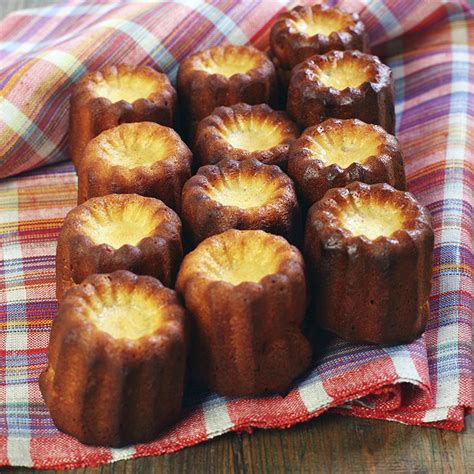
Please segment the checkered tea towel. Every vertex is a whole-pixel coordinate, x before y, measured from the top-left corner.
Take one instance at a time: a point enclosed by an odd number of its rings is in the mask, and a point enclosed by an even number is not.
[[[336,338],[325,348],[312,368],[298,380],[288,394],[253,398],[225,398],[189,387],[182,419],[151,443],[116,449],[86,447],[55,429],[38,389],[38,375],[46,367],[49,332],[57,307],[54,295],[54,267],[56,239],[66,212],[76,204],[76,176],[70,163],[32,168],[65,160],[68,98],[73,83],[87,70],[97,69],[107,63],[142,63],[159,67],[175,79],[178,62],[194,51],[227,41],[240,44],[251,43],[264,50],[268,45],[268,29],[278,12],[296,2],[261,0],[228,0],[152,2],[99,1],[69,1],[49,7],[15,12],[0,23],[0,176],[4,177],[30,170],[22,175],[0,180],[0,464],[60,468],[99,464],[114,460],[175,451],[232,430],[249,430],[253,427],[287,427],[328,411],[461,431],[465,413],[472,405],[472,206],[474,41],[472,13],[464,2],[404,0],[339,2],[345,8],[359,12],[369,31],[373,48],[394,70],[398,132],[405,154],[409,188],[432,213],[435,236],[433,289],[430,302],[431,314],[426,333],[412,344],[388,347],[351,344]]]

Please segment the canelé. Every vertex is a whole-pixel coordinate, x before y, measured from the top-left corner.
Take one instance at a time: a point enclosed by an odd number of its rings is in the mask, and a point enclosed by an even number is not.
[[[308,215],[305,233],[305,247],[306,261],[314,299],[312,318],[322,327],[349,341],[384,344],[394,344],[410,342],[420,335],[425,328],[429,311],[428,303],[431,287],[433,236],[429,212],[409,193],[397,190],[387,184],[367,184],[356,182],[344,188],[335,188],[328,191],[323,198],[312,206]]]
[[[70,100],[69,123],[69,150],[72,161],[77,167],[90,140],[103,131],[114,127],[122,123],[149,121],[172,127],[175,121],[177,102],[176,92],[166,75],[146,66],[107,65],[97,71],[86,73],[74,86]]]
[[[91,199],[70,211],[67,215],[59,235],[56,258],[57,298],[61,299],[65,292],[73,286],[80,283],[90,274],[112,272],[116,270],[128,270],[138,274],[153,276],[157,278],[167,286],[172,286],[183,256],[181,237],[181,222],[177,214],[158,200],[135,195],[113,194]]]
[[[179,211],[182,187],[191,175],[192,152],[173,129],[149,122],[123,124],[103,132],[88,144],[78,169],[78,203],[80,204],[90,198],[115,193],[134,193],[145,196],[158,198],[174,210]]]
[[[202,165],[209,164],[214,164],[225,158],[231,158],[235,160],[243,160],[254,158],[266,164],[273,164],[285,168],[287,163],[289,146],[299,135],[300,129],[289,117],[285,112],[272,110],[266,103],[252,106],[241,103],[228,107],[217,107],[211,115],[201,121],[197,130],[194,150],[197,161]]]
[[[300,137],[290,147],[288,166],[288,173],[295,183],[298,192],[308,206],[322,198],[328,189],[345,186],[355,181],[364,182],[370,184],[385,182],[400,190],[405,190],[406,184],[403,157],[400,145],[396,137],[387,133],[382,127],[376,125],[364,123],[357,119],[328,119],[322,123],[306,129]]]
[[[195,244],[210,236],[232,228],[239,229],[258,229],[281,235],[294,244],[300,243],[302,235],[301,215],[293,184],[290,178],[276,166],[265,165],[254,159],[239,161],[225,159],[214,165],[203,166],[185,185],[183,189],[181,214],[186,231],[190,233]]]
[[[161,430],[177,420],[181,410],[185,373],[188,335],[186,313],[173,290],[166,288],[153,277],[138,276],[126,271],[118,271],[111,274],[91,275],[79,285],[69,290],[60,304],[58,313],[53,323],[48,353],[48,368],[40,375],[40,389],[54,422],[58,429],[77,438],[81,443],[117,447],[153,440]]]
[[[292,70],[288,92],[287,109],[292,118],[303,127],[307,127],[318,124],[328,118],[338,118],[342,119],[357,118],[367,123],[371,123],[382,126],[387,132],[394,134],[395,128],[394,95],[392,74],[390,68],[384,64],[375,56],[356,51],[332,51],[325,55],[313,56],[299,64]]]
[[[310,365],[311,348],[301,329],[307,302],[303,256],[282,237],[255,230],[229,230],[223,233],[210,237],[199,244],[197,248],[186,256],[179,271],[176,288],[183,295],[186,306],[191,313],[195,330],[192,343],[191,364],[196,377],[218,393],[224,395],[257,395],[268,391],[277,392],[288,389],[292,381]]]

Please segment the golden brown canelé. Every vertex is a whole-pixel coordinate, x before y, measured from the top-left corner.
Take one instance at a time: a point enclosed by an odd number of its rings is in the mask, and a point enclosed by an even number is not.
[[[297,6],[291,10],[281,14],[271,28],[270,37],[270,44],[273,55],[277,60],[280,68],[284,70],[290,70],[297,64],[314,55],[327,53],[332,50],[359,50],[365,52],[369,52],[368,36],[364,25],[356,13],[349,13],[339,9],[317,4],[312,6]]]
[[[59,306],[59,310],[52,327],[48,353],[48,368],[40,375],[40,389],[54,422],[58,429],[86,444],[117,447],[153,440],[161,430],[177,420],[181,410],[185,373],[187,346],[187,326],[186,313],[173,290],[166,288],[155,278],[134,275],[126,271],[118,271],[111,274],[89,276],[83,283],[68,291]]]
[[[69,150],[71,158],[76,167],[82,158],[83,153],[89,141],[103,131],[114,127],[122,123],[149,121],[172,127],[175,120],[177,105],[177,99],[176,92],[166,75],[146,66],[133,66],[122,64],[115,66],[108,65],[97,71],[86,73],[74,86],[70,101],[69,124]]]
[[[202,382],[221,395],[257,395],[268,391],[277,392],[288,389],[292,381],[309,366],[311,358],[311,347],[301,331],[307,300],[303,258],[298,250],[281,237],[255,230],[229,230],[223,233],[210,237],[199,244],[197,248],[186,256],[179,271],[176,289],[183,295],[187,308],[191,312],[195,329],[191,359],[195,376]]]
[[[433,234],[428,210],[417,202],[410,193],[399,191],[386,184],[369,185],[355,182],[344,188],[330,189],[323,198],[312,206],[308,215],[305,234],[305,250],[307,267],[314,297],[313,317],[320,326],[349,341],[385,344],[393,344],[410,342],[421,334],[425,327],[429,313],[428,300],[431,289]]]
[[[343,187],[354,181],[358,181],[370,184],[385,182],[400,190],[405,190],[406,184],[403,157],[399,142],[394,136],[389,134],[380,126],[365,123],[357,119],[329,119],[320,124],[306,129],[300,137],[290,147],[288,166],[288,173],[295,183],[297,191],[307,205],[311,205],[323,197],[328,189],[338,187]]]
[[[302,126],[307,127],[318,124],[328,118],[338,118],[342,119],[357,118],[367,123],[371,123],[382,126],[387,132],[394,134],[395,128],[394,95],[392,74],[390,68],[384,64],[375,56],[355,51],[333,51],[325,55],[314,56],[302,62],[292,70],[287,101],[287,110],[294,120]]]
[[[90,274],[112,272],[116,270],[128,270],[138,274],[156,277],[167,286],[172,286],[183,256],[181,237],[181,222],[177,214],[158,200],[133,194],[113,194],[91,199],[70,211],[67,215],[59,235],[56,258],[57,299],[60,299],[69,288],[80,283]]]
[[[194,124],[212,113],[217,106],[227,106],[242,102],[249,104],[267,103],[273,106],[277,98],[276,75],[273,64],[264,53],[250,46],[222,45],[198,52],[188,57],[180,64],[177,81],[181,104],[182,119],[188,124]]]
[[[230,158],[236,160],[244,160],[253,158],[263,163],[277,165],[285,169],[287,163],[289,146],[300,135],[300,129],[289,117],[285,112],[272,110],[267,104],[252,105],[241,103],[228,107],[217,107],[212,114],[200,122],[196,134],[196,140],[193,148],[197,160],[201,165],[214,164],[225,158]]]
[[[182,216],[185,228],[191,235],[195,244],[214,234],[218,234],[232,228],[237,229],[258,229],[281,235],[294,244],[299,244],[302,240],[302,229],[301,214],[293,184],[290,178],[276,166],[265,165],[254,159],[239,161],[225,159],[214,165],[203,166],[184,186],[182,197]]]
[[[134,193],[145,196],[158,198],[174,210],[179,211],[182,187],[191,174],[192,153],[173,129],[149,122],[123,124],[103,132],[87,145],[83,158],[78,168],[78,203],[80,204],[93,197],[116,193]]]

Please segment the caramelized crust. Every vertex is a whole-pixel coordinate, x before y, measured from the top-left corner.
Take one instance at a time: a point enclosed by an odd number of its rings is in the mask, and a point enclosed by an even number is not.
[[[97,273],[106,273],[118,270],[129,270],[138,274],[154,276],[168,286],[172,286],[183,256],[181,237],[181,222],[176,213],[164,205],[161,201],[132,194],[112,194],[103,197],[93,198],[70,211],[66,217],[58,239],[56,264],[57,299],[61,299],[66,291],[73,286],[80,283],[89,275]]]
[[[339,9],[317,4],[312,6],[297,6],[288,12],[282,13],[273,25],[270,34],[270,43],[272,52],[278,60],[280,67],[284,70],[289,70],[297,64],[316,54],[323,54],[332,50],[359,50],[365,52],[369,52],[368,36],[364,26],[356,13],[348,13]]]
[[[149,277],[139,277],[127,271],[120,271],[105,275],[91,275],[81,284],[68,291],[60,304],[58,314],[53,323],[48,353],[48,368],[40,375],[40,388],[54,422],[58,429],[77,438],[81,443],[116,447],[149,441],[157,436],[161,430],[176,420],[181,410],[185,373],[187,345],[187,323],[185,310],[180,304],[174,291],[164,287],[159,281]]]
[[[214,234],[218,234],[232,228],[239,229],[258,229],[281,235],[293,243],[300,243],[302,228],[300,211],[293,184],[290,178],[275,166],[264,165],[253,159],[241,162],[227,159],[216,164],[200,168],[197,174],[186,183],[183,189],[182,217],[186,228],[191,234],[195,244]]]
[[[188,57],[180,64],[177,82],[182,108],[182,115],[188,124],[194,123],[211,114],[216,107],[232,105],[241,102],[252,104],[267,103],[274,104],[276,99],[276,78],[274,66],[264,53],[250,46],[221,45],[198,52]]]
[[[185,257],[178,276],[177,289],[183,296],[187,307],[193,315],[195,330],[191,359],[196,377],[221,395],[252,395],[270,391],[282,391],[288,389],[292,380],[308,367],[311,357],[311,347],[301,331],[302,324],[306,308],[306,287],[303,258],[298,250],[290,245],[281,237],[254,230],[230,230],[205,240],[192,252]]]
[[[106,66],[97,71],[85,74],[74,86],[70,101],[69,128],[69,150],[71,158],[76,168],[81,160],[85,149],[90,140],[105,130],[112,128],[122,123],[149,121],[172,127],[175,119],[177,104],[176,92],[166,75],[146,66],[131,66],[123,64],[115,66]]]
[[[395,123],[393,81],[390,68],[382,63],[377,57],[356,51],[333,51],[325,55],[314,56],[297,65],[292,71],[288,93],[287,110],[294,120],[304,127],[308,127],[317,124],[330,117],[343,119],[357,118],[365,122],[380,125],[392,135],[395,129]]]
[[[78,203],[80,204],[90,198],[115,193],[134,193],[160,199],[167,205],[179,212],[182,186],[191,175],[192,154],[176,132],[170,128],[147,122],[123,124],[102,133],[89,143],[78,169]]]
[[[419,204],[410,193],[398,191],[387,184],[368,185],[356,181],[345,188],[330,189],[323,198],[312,206],[308,215],[305,236],[305,250],[315,303],[312,311],[315,321],[322,327],[349,341],[388,344],[409,342],[419,336],[425,327],[428,316],[428,300],[431,289],[433,234],[428,210]]]
[[[338,187],[343,187],[354,181],[360,181],[369,184],[385,182],[403,191],[406,185],[403,158],[398,140],[394,136],[389,134],[379,126],[364,123],[356,119],[341,120],[337,119],[329,119],[319,125],[308,128],[303,133],[290,147],[288,166],[288,173],[294,181],[298,192],[302,197],[307,205],[311,205],[323,197],[328,189]]]
[[[208,164],[214,164],[225,158],[229,158],[240,161],[252,158],[266,164],[274,164],[285,168],[287,162],[289,145],[298,137],[300,132],[299,128],[288,116],[285,112],[275,111],[265,104],[251,106],[247,104],[240,103],[229,107],[220,107],[215,109],[211,115],[201,121],[197,130],[194,149],[197,159],[201,165]]]

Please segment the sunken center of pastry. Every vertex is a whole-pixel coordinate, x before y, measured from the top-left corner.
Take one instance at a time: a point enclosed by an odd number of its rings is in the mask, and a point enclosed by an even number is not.
[[[365,235],[369,239],[374,240],[381,236],[388,237],[398,230],[402,229],[404,225],[404,218],[401,210],[388,203],[372,200],[354,199],[352,204],[348,204],[339,214],[339,219],[343,227],[349,231],[355,236]]]
[[[303,16],[299,20],[294,22],[296,29],[300,32],[312,37],[317,34],[328,36],[332,33],[343,30],[351,24],[351,20],[347,16],[333,12],[321,11],[318,13],[313,15]]]
[[[132,103],[136,100],[142,98],[147,98],[161,89],[161,87],[159,83],[137,75],[129,74],[117,74],[119,75],[109,77],[98,83],[94,86],[94,94],[99,97],[103,97],[109,100],[113,103],[123,100]]]
[[[116,206],[109,206],[106,208],[95,209],[91,212],[92,218],[88,220],[84,230],[88,236],[96,245],[107,244],[116,249],[128,244],[134,246],[138,245],[144,238],[154,235],[156,227],[160,224],[155,213],[151,214],[142,203],[132,201],[124,205],[118,202]]]
[[[321,82],[327,87],[332,87],[339,90],[343,90],[348,87],[356,88],[368,80],[372,79],[372,74],[370,66],[362,64],[362,62],[349,56],[347,56],[339,60],[323,63],[317,75]]]
[[[228,51],[223,54],[221,53],[217,53],[210,57],[203,58],[198,68],[210,74],[219,74],[228,78],[239,73],[244,74],[259,66],[259,60],[256,56],[251,54],[248,52],[241,52],[239,54]]]
[[[283,253],[279,247],[272,246],[270,241],[271,235],[253,231],[242,231],[237,233],[227,233],[221,234],[212,239],[212,245],[205,241],[203,251],[199,257],[198,270],[203,272],[210,281],[223,281],[234,285],[238,285],[243,282],[250,282],[259,283],[265,276],[278,273]]]
[[[363,163],[370,157],[379,154],[379,148],[383,142],[383,137],[371,127],[367,126],[347,126],[347,127],[341,126],[326,129],[323,133],[315,134],[308,136],[310,143],[309,148],[313,153],[312,157],[321,161],[326,165],[336,164],[345,169],[353,163]]]
[[[282,143],[284,139],[279,126],[266,120],[261,121],[252,118],[240,117],[234,121],[223,126],[221,130],[222,137],[234,148],[250,151],[250,152],[267,150]]]
[[[100,143],[100,150],[103,158],[107,160],[110,165],[117,165],[129,168],[133,168],[152,165],[157,162],[168,158],[172,152],[174,143],[167,134],[149,130],[136,124],[122,124],[105,135]]]
[[[119,288],[113,293],[108,294],[99,301],[94,301],[94,304],[90,311],[89,316],[92,321],[98,329],[107,333],[116,339],[126,338],[129,339],[137,339],[155,332],[161,324],[163,307],[160,307],[150,295],[138,289]]]
[[[239,175],[230,177],[220,180],[209,189],[207,193],[210,198],[224,206],[234,206],[245,209],[263,206],[274,198],[275,191],[278,187],[275,182],[270,182],[263,176],[254,175],[252,176],[246,176],[241,174]]]

